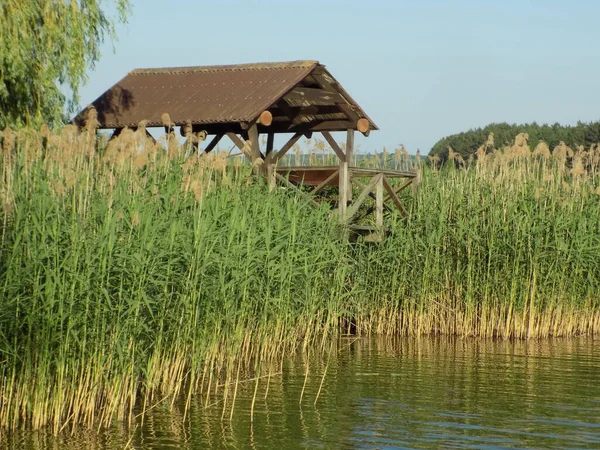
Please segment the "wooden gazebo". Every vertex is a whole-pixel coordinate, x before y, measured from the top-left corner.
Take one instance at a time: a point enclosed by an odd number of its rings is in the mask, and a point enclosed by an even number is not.
[[[172,131],[172,126],[180,126],[182,131],[204,134],[211,137],[199,154],[211,152],[223,138],[228,137],[250,161],[261,160],[259,165],[272,184],[278,181],[289,185],[305,184],[315,186],[310,193],[315,194],[327,186],[339,187],[338,210],[341,223],[352,225],[352,220],[367,197],[375,199],[375,232],[380,235],[383,228],[383,211],[388,207],[385,203],[390,200],[402,214],[406,214],[397,193],[416,181],[416,172],[359,168],[354,165],[354,133],[358,131],[366,136],[378,128],[322,64],[316,61],[295,61],[293,62],[147,69],[133,70],[104,93],[74,119],[74,123],[81,125],[87,116],[87,109],[92,107],[96,110],[100,128],[114,129],[116,134],[126,127],[135,129],[141,121],[145,121],[147,127],[165,127],[166,132]],[[321,133],[339,160],[337,166],[317,167],[304,166],[282,167],[277,162],[303,137],[310,138],[314,133]],[[281,133],[291,134],[286,143],[278,149],[274,149],[274,136]],[[345,150],[336,142],[331,133],[340,131],[346,132]],[[389,182],[389,178],[404,178],[405,182],[394,189]],[[266,148],[260,149],[259,135],[266,135]],[[356,198],[352,198],[352,185],[358,186],[361,192]],[[170,124],[165,126],[163,113],[168,113]]]

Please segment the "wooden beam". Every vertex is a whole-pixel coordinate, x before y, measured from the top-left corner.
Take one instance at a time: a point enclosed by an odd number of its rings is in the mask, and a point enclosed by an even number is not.
[[[265,163],[267,170],[267,181],[269,185],[270,190],[272,190],[276,187],[275,166],[272,162],[273,151],[274,141],[274,132],[269,132],[267,136],[267,140],[265,154]]]
[[[420,183],[421,177],[421,172],[419,169],[416,173],[416,176],[411,180],[412,182],[412,193],[413,197],[416,197],[418,191],[418,187]]]
[[[366,186],[356,179],[357,178],[352,178],[351,181],[353,183],[360,189],[365,189]],[[387,199],[384,199],[384,207],[388,212],[392,212],[392,209],[385,204],[386,201],[389,200],[389,196]],[[374,200],[376,200],[376,195],[371,192],[367,195]],[[369,214],[374,211],[374,208],[371,208],[363,217]]]
[[[148,130],[147,128],[145,131],[146,136],[150,139],[151,139],[152,143],[155,144],[156,144],[157,141],[156,140]]]
[[[312,74],[314,78],[321,88],[322,88],[326,90],[334,90],[337,84],[334,79],[330,79],[330,77],[326,75],[322,72],[317,70],[315,70]]]
[[[352,178],[351,181],[352,183],[356,184],[356,185],[359,189],[364,190],[366,186],[359,181],[358,179],[354,178]]]
[[[401,171],[389,169],[373,168],[355,167],[354,171],[355,177],[371,177],[376,175],[379,173],[383,173],[386,177],[391,178],[408,178],[412,179],[416,176],[416,172],[405,171]]]
[[[376,185],[375,193],[376,197],[376,206],[375,213],[376,225],[379,230],[383,230],[383,201],[384,183],[385,177],[381,174]]]
[[[354,161],[354,130],[352,129],[348,129],[347,131],[346,146],[346,157],[348,162],[352,165]]]
[[[400,201],[391,185],[389,183],[386,177],[384,175],[383,180],[383,185],[388,193],[388,196],[382,201],[384,202],[388,199],[392,199],[396,206],[399,210],[401,214],[405,217],[408,215],[406,211],[403,207]]]
[[[315,132],[324,131],[345,131],[349,129],[353,129],[356,125],[355,122],[350,121],[346,120],[319,120],[321,121],[314,122],[307,124],[304,123],[296,125],[292,124],[288,129],[290,131],[311,131]]]
[[[320,69],[316,69],[312,74],[312,76],[322,89],[336,91],[340,100],[336,102],[338,107],[343,111],[354,124],[350,128],[357,128],[363,135],[368,136],[369,132],[369,120],[361,118],[358,112],[354,109],[357,105],[350,101],[344,96],[345,92],[338,82]],[[360,120],[366,120],[367,122],[365,130],[365,124]]]
[[[354,202],[352,204],[350,208],[347,213],[346,220],[349,221],[358,211],[360,207],[367,197],[372,191],[383,176],[383,174],[379,174],[373,177],[369,183]]]
[[[266,110],[260,114],[258,119],[258,123],[265,126],[270,126],[272,122],[273,118],[272,114],[270,111]]]
[[[341,114],[342,112],[338,105],[311,105],[309,106],[289,106],[285,109],[278,106],[272,108],[273,118],[274,121],[282,121],[290,118],[297,118],[298,115],[322,115]]]
[[[115,128],[112,133],[108,141],[110,141],[113,139],[118,137],[122,132],[124,128]],[[147,129],[146,128],[146,133],[149,134],[150,134]]]
[[[289,187],[296,190],[300,195],[309,200],[311,200],[311,204],[316,204],[316,203],[312,197],[299,189],[298,187],[292,184],[289,180],[278,173],[274,171],[274,175],[276,179],[282,182]]]
[[[351,168],[354,162],[354,130],[348,128],[347,132],[346,145],[346,158],[348,163]],[[352,201],[353,192],[352,191],[352,185],[349,181],[348,186],[348,201]],[[352,169],[349,169],[349,173],[348,175],[351,180],[352,177]]]
[[[345,103],[338,103],[338,107],[348,118],[351,121],[357,122],[360,118],[360,117],[357,112],[355,112],[351,105],[347,103],[343,102]]]
[[[267,169],[266,173],[267,177],[267,182],[271,191],[276,188],[276,179],[277,181],[276,174],[275,165],[271,164],[267,164]]]
[[[273,150],[274,142],[274,133],[270,131],[267,135],[266,152],[265,154],[267,159],[271,159],[269,157],[271,154]]]
[[[397,195],[402,191],[412,184],[413,180],[412,178],[408,180],[402,185],[393,192]],[[384,201],[385,202],[387,202],[391,197],[392,196],[388,196]]]
[[[257,125],[256,123],[252,123],[248,129],[248,138],[250,145],[250,153],[252,157],[253,164],[257,159],[261,159],[261,155],[259,145],[259,137]]]
[[[339,179],[338,186],[339,200],[338,207],[340,219],[340,223],[346,223],[347,219],[348,195],[348,185],[350,184],[350,180],[348,172],[348,164],[345,160],[341,160],[339,167]]]
[[[276,105],[277,109],[281,110],[281,111],[288,119],[293,120],[298,114],[298,110],[289,106],[287,102],[285,100],[281,99]]]
[[[296,87],[292,91],[285,95],[284,99],[291,105],[306,106],[318,104],[327,105],[334,105],[338,103],[345,103],[344,99],[340,95],[340,94],[332,90],[313,88]]]
[[[340,171],[339,169],[335,171],[328,177],[313,189],[310,193],[311,195],[315,195],[317,193],[330,183],[335,177],[339,175]]]
[[[356,127],[359,132],[363,133],[363,134],[368,132],[370,127],[370,123],[368,119],[364,118],[360,118],[357,122],[357,123]]]
[[[344,153],[335,140],[328,131],[322,131],[321,133],[327,141],[334,151],[342,163],[343,162],[347,162],[346,154],[344,154]]]
[[[210,142],[206,147],[203,152],[205,154],[210,152],[218,145],[219,141],[223,138],[224,134],[216,134]]]
[[[229,132],[225,134],[227,135],[227,137],[235,144],[248,159],[252,162],[252,156],[247,145],[245,144],[243,140],[238,137],[235,133]]]
[[[276,164],[295,144],[302,136],[303,134],[298,132],[294,134],[282,148],[271,158],[271,162],[272,164]]]
[[[313,116],[319,112],[319,108],[316,106],[306,106],[298,109],[298,112],[292,120],[292,124],[296,124],[307,123],[315,120],[314,119]]]
[[[238,137],[235,133],[229,132],[225,134],[241,151],[243,146],[244,148],[244,141]]]

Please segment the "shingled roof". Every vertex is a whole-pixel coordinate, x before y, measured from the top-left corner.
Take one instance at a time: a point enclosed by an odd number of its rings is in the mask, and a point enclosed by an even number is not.
[[[295,61],[293,62],[144,69],[133,70],[89,105],[96,109],[101,128],[137,127],[142,120],[147,121],[147,127],[163,126],[162,115],[167,112],[173,125],[193,124],[194,129],[205,129],[208,133],[239,132],[245,124],[255,121],[263,111],[269,110],[274,118],[268,132],[329,131],[356,129],[359,118],[368,120],[370,130],[378,128],[319,61]],[[74,118],[74,123],[83,124],[87,115],[86,108]]]

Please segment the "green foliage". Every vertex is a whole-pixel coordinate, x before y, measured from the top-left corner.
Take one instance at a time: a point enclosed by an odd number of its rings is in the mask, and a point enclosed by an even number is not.
[[[504,123],[493,123],[481,128],[474,129],[442,138],[433,146],[429,154],[430,156],[437,155],[444,160],[448,155],[448,147],[450,147],[465,159],[474,154],[480,146],[484,145],[490,133],[494,133],[494,142],[496,148],[513,145],[516,134],[523,133],[529,133],[529,144],[532,149],[542,140],[546,142],[552,150],[562,141],[573,149],[581,145],[588,149],[591,144],[600,143],[600,122],[593,122],[587,123],[579,122],[574,126],[562,126],[557,123],[550,125],[545,124],[539,125],[535,123],[521,125]]]
[[[45,121],[51,124],[60,122],[63,118],[66,102],[72,107],[78,100],[79,87],[86,81],[86,71],[100,58],[100,47],[106,37],[115,38],[114,22],[106,13],[103,0],[2,0],[0,7],[0,129],[9,126],[38,125]],[[119,20],[124,21],[129,7],[129,0],[115,0]],[[64,90],[70,90],[73,96],[68,100],[63,93]]]
[[[597,332],[600,327],[600,177],[600,153],[597,149],[576,155],[571,169],[564,156],[493,152],[463,170],[446,164],[441,171],[426,167],[415,199],[406,190],[400,195],[410,214],[409,218],[392,217],[392,234],[382,244],[348,243],[328,209],[280,187],[272,190],[245,165],[232,163],[226,154],[184,159],[176,142],[153,144],[142,129],[125,130],[98,155],[94,131],[67,126],[60,133],[4,130],[0,146],[0,394],[7,401],[0,410],[0,427],[51,426],[55,433],[67,424],[106,424],[139,411],[135,408],[185,394],[219,395],[226,409],[236,380],[264,376],[288,353],[301,348],[321,349],[340,333],[403,335],[439,334],[513,338],[560,336]],[[408,162],[400,151],[392,164]]]

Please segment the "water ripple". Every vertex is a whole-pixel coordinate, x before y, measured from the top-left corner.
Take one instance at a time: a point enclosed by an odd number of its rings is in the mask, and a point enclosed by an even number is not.
[[[122,448],[128,443],[134,448],[154,449],[165,448],[317,449],[322,448],[363,449],[434,448],[465,449],[544,448],[600,448],[600,344],[590,338],[534,342],[506,342],[447,339],[359,340],[341,345],[337,354],[311,360],[292,356],[285,362],[283,374],[272,377],[267,388],[267,382],[241,384],[230,421],[231,410],[216,398],[214,406],[205,409],[202,398],[197,400],[186,415],[181,404],[170,410],[154,410],[132,428],[107,429],[100,435],[90,432],[52,438],[42,433],[16,434],[5,442],[10,449],[83,448]],[[325,370],[327,374],[321,387]]]

